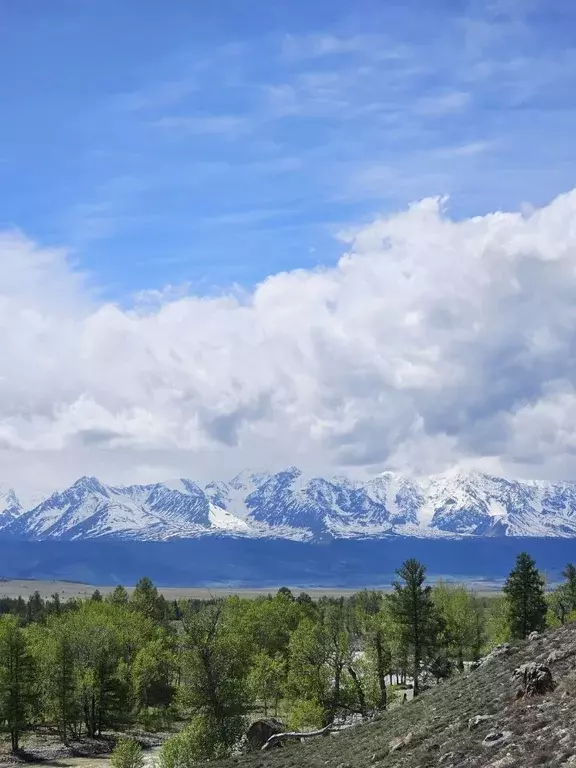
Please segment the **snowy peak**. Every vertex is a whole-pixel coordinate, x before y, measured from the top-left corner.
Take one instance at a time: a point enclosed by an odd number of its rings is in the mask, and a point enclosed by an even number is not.
[[[0,485],[0,531],[9,525],[22,514],[23,509],[19,499],[13,489]]]
[[[0,486],[0,538],[73,540],[103,538],[155,541],[209,535],[279,538],[316,542],[326,538],[356,538],[400,535],[421,537],[502,536],[576,537],[576,483],[549,483],[511,480],[475,472],[452,472],[416,479],[389,471],[362,482],[340,477],[309,477],[294,466],[276,473],[242,472],[229,482],[215,480],[202,487],[191,479],[182,478],[148,485],[110,486],[94,477],[82,477],[66,489],[51,495],[29,510],[24,510],[14,490]]]

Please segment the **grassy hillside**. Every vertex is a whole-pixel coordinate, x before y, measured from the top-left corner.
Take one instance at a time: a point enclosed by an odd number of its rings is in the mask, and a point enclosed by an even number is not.
[[[328,766],[336,768],[430,768],[437,765],[446,768],[505,768],[539,766],[576,766],[576,623],[544,634],[534,641],[516,644],[508,655],[493,660],[475,671],[459,676],[384,714],[377,721],[331,735],[312,739],[273,750],[213,763],[224,768],[324,768]],[[515,696],[518,686],[512,679],[514,668],[531,661],[547,663],[558,685],[552,694],[517,700]],[[504,734],[503,742],[489,746],[482,743],[492,730]],[[489,719],[470,729],[468,720],[478,715],[491,715]],[[406,739],[406,746],[394,750],[395,740]]]

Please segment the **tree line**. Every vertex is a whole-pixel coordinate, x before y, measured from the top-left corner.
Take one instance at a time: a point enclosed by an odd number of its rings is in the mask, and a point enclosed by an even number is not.
[[[96,738],[105,733],[129,731],[136,726],[149,730],[177,730],[162,749],[162,768],[178,768],[195,760],[228,755],[241,738],[249,718],[279,714],[295,729],[319,728],[345,716],[365,717],[388,706],[410,686],[415,696],[423,689],[463,670],[466,662],[476,661],[495,644],[576,618],[576,568],[569,563],[564,572],[565,583],[546,594],[544,579],[527,553],[520,554],[500,596],[484,598],[463,586],[446,583],[427,584],[425,566],[411,558],[402,565],[390,593],[365,589],[347,598],[323,597],[314,602],[305,592],[295,596],[287,587],[268,597],[166,601],[149,579],[142,578],[131,594],[120,586],[104,598],[97,589],[89,599],[62,601],[55,595],[44,601],[37,592],[27,601],[2,598],[0,607],[0,724],[16,752],[28,730],[41,726],[52,729],[64,743],[83,737]]]

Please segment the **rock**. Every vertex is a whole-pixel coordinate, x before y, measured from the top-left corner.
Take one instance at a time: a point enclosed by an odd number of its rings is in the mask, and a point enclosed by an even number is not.
[[[533,662],[518,667],[513,674],[513,680],[520,682],[520,687],[517,692],[517,697],[541,695],[553,691],[555,687],[551,672],[548,666]]]
[[[409,745],[412,740],[413,736],[412,732],[410,732],[405,736],[400,738],[394,739],[389,743],[389,748],[390,752],[394,752],[402,749]]]
[[[442,765],[454,759],[455,757],[455,753],[453,752],[447,752],[439,758],[438,765]]]
[[[540,638],[540,632],[536,631],[532,631],[529,635],[527,640],[531,642]]]
[[[481,665],[481,661],[472,661],[468,666],[469,671],[474,671],[480,667]]]
[[[508,754],[494,761],[487,766],[487,768],[514,768],[517,766],[517,762],[513,756]]]
[[[491,747],[500,746],[510,740],[513,732],[507,731],[502,731],[494,730],[489,732],[483,740],[482,745],[486,747]]]
[[[496,658],[503,656],[508,655],[514,650],[509,643],[504,643],[500,645],[495,647],[488,655],[484,657],[478,662],[479,666],[483,666],[488,663],[492,661]]]
[[[554,650],[548,655],[546,662],[549,665],[554,663],[560,661],[562,657],[560,653],[558,651]]]
[[[249,745],[250,749],[257,750],[261,749],[271,736],[276,734],[285,732],[286,728],[283,722],[277,718],[272,717],[257,720],[251,724],[246,733],[246,738]]]
[[[476,715],[468,720],[468,730],[472,730],[482,723],[493,719],[493,716],[489,715]]]

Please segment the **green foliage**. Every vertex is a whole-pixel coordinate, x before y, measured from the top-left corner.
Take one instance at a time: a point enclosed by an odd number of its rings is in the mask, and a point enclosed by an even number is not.
[[[279,654],[271,658],[266,652],[259,651],[253,659],[248,677],[248,686],[253,698],[261,702],[264,708],[264,714],[268,715],[268,706],[273,704],[275,716],[278,714],[278,704],[283,694],[286,681],[286,666],[284,658]]]
[[[544,581],[537,569],[534,560],[526,553],[520,553],[517,558],[515,567],[509,575],[503,590],[508,602],[508,620],[511,633],[513,637],[526,638],[531,631],[540,631],[544,628],[546,621],[547,605],[544,593]]]
[[[13,751],[18,751],[20,733],[25,727],[33,705],[34,692],[33,662],[26,637],[23,630],[19,627],[17,619],[11,616],[0,617],[0,720],[5,726],[11,737],[11,746]]]
[[[484,610],[485,620],[484,624],[485,638],[485,644],[483,650],[489,650],[494,647],[510,640],[511,636],[509,621],[509,612],[507,598],[499,596],[494,596],[485,600],[484,605]]]
[[[157,589],[149,578],[143,577],[138,581],[130,598],[130,605],[137,611],[141,613],[148,618],[155,621],[162,621],[165,617],[165,601],[159,594]]]
[[[388,598],[392,616],[401,628],[402,634],[402,643],[411,655],[412,659],[412,671],[414,683],[414,696],[418,695],[421,663],[428,654],[435,648],[440,628],[439,618],[432,601],[431,586],[424,586],[427,571],[423,565],[414,559],[408,559],[397,572],[402,582],[397,581],[393,583],[394,591]]]
[[[129,601],[128,593],[124,586],[119,585],[106,597],[107,601],[119,606],[127,606]]]
[[[324,724],[324,709],[320,703],[311,699],[297,699],[292,703],[289,720],[289,728],[296,731],[300,731],[315,730],[321,728]]]
[[[462,670],[464,660],[477,660],[480,656],[482,647],[484,643],[484,628],[485,620],[482,602],[473,593],[462,586],[450,585],[440,581],[432,590],[432,599],[435,607],[443,622],[444,643],[449,654],[455,659],[458,665]]]
[[[143,768],[144,760],[142,749],[136,741],[128,738],[124,738],[119,741],[112,753],[110,761],[112,768]]]
[[[405,561],[391,595],[365,589],[349,598],[323,596],[315,602],[305,592],[296,597],[286,588],[262,598],[194,599],[167,603],[149,579],[141,579],[131,595],[121,585],[103,599],[96,590],[90,599],[61,601],[57,593],[45,601],[37,592],[29,600],[0,598],[0,613],[13,614],[0,619],[0,726],[10,733],[14,750],[24,729],[44,725],[57,728],[62,741],[101,734],[106,728],[118,731],[137,725],[148,730],[168,730],[173,720],[185,718],[191,725],[164,746],[160,763],[166,768],[179,768],[206,759],[230,754],[245,729],[247,714],[262,706],[265,713],[288,710],[291,727],[306,730],[324,726],[340,714],[358,713],[363,716],[387,708],[400,683],[413,676],[418,694],[418,679],[425,668],[439,680],[498,643],[542,627],[547,605],[550,622],[559,624],[575,616],[576,570],[571,564],[564,569],[565,583],[544,597],[542,580],[529,556],[522,555],[508,579],[504,597],[480,598],[466,588],[439,583],[432,590],[426,583],[425,567],[414,560]],[[119,744],[119,759],[132,768],[131,759],[138,760],[135,748]]]
[[[202,716],[205,730],[216,733],[218,742],[225,750],[232,747],[243,727],[245,716],[250,699],[247,681],[251,649],[238,618],[237,601],[230,599],[210,605],[198,612],[188,614],[184,621],[185,636],[183,653],[182,702],[194,713]]]
[[[160,768],[191,768],[201,761],[224,757],[228,754],[233,743],[240,737],[244,723],[240,720],[231,725],[234,738],[225,742],[221,738],[222,734],[219,725],[211,718],[203,714],[194,716],[188,726],[179,733],[165,742],[160,753]]]

